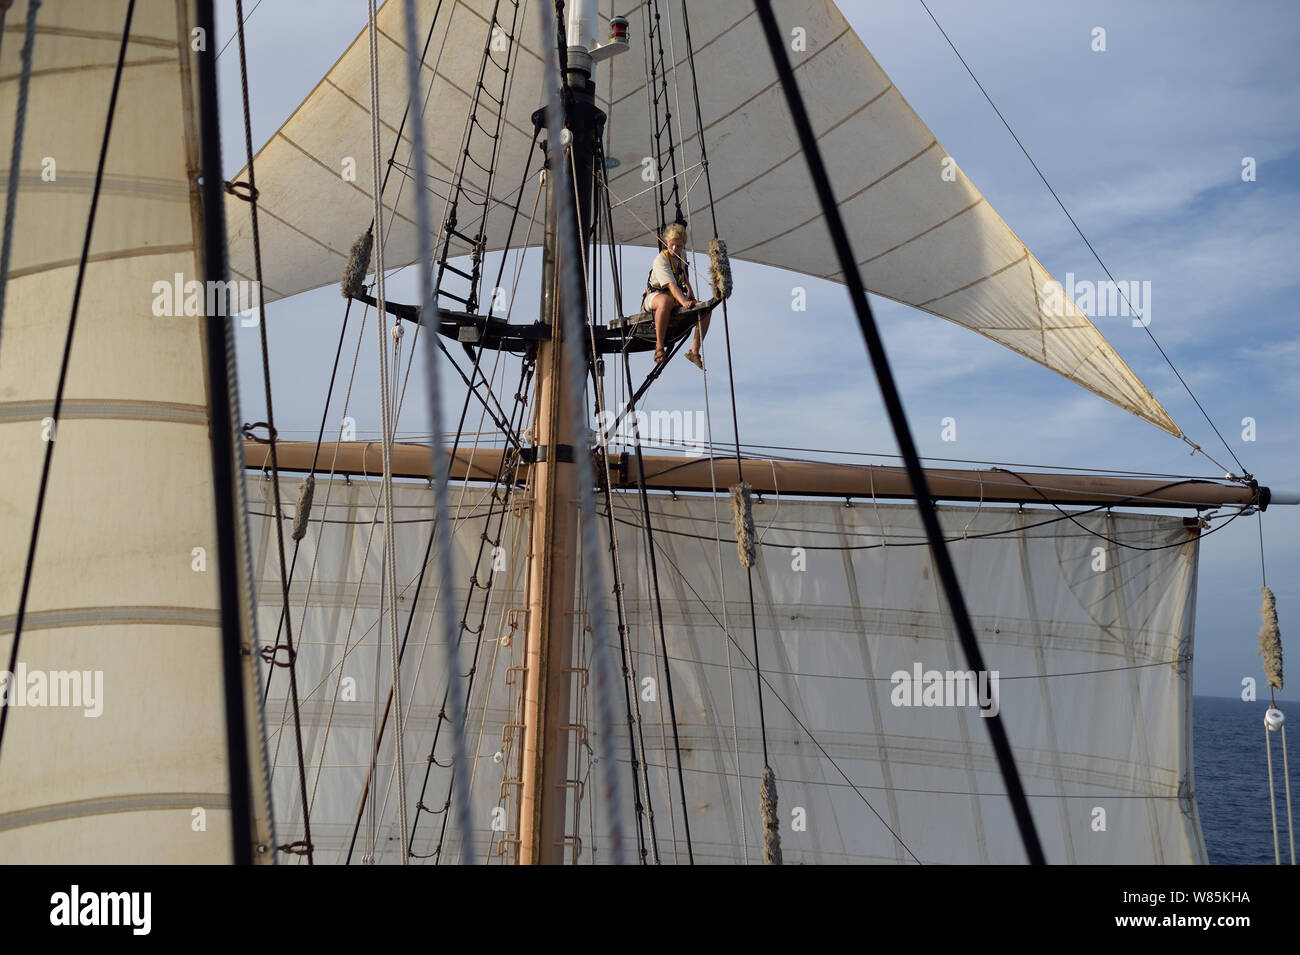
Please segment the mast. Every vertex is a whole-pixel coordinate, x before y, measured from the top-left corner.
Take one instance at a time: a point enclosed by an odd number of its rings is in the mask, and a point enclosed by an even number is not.
[[[565,144],[545,142],[548,192],[539,321],[550,325],[550,336],[539,343],[537,362],[535,444],[532,450],[533,484],[523,724],[522,775],[518,823],[520,864],[561,864],[564,860],[568,798],[568,751],[581,728],[570,723],[575,615],[578,480],[589,474],[585,437],[578,436],[566,410],[570,407],[565,365],[563,309],[572,306],[586,314],[585,303],[563,302],[559,270],[573,265],[558,261],[557,215],[574,215],[573,202],[551,189],[553,163],[567,161]],[[576,41],[567,49],[567,67],[562,78],[566,129],[570,137],[577,196],[577,225],[581,248],[588,249],[591,225],[594,144],[603,131],[605,116],[596,106],[590,49],[596,21],[596,0],[581,0],[571,6],[566,35]],[[546,129],[546,107],[532,114],[538,130]]]

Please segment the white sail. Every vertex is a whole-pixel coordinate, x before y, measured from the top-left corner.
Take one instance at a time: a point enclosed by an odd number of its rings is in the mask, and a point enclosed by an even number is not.
[[[233,860],[228,749],[250,741],[227,740],[202,291],[197,314],[176,311],[176,284],[201,279],[202,212],[198,189],[197,56],[191,51],[192,3],[158,0],[136,3],[73,343],[61,416],[52,422],[53,404],[126,11],[126,0],[65,0],[39,8],[22,162],[0,178],[19,175],[14,245],[0,341],[0,442],[6,450],[0,499],[0,660],[9,661],[46,443],[55,445],[18,657],[4,694],[9,711],[0,759],[0,859],[31,863],[215,863]],[[27,4],[9,9],[0,68],[0,129],[5,130],[4,163],[14,128]],[[253,766],[254,839],[265,846],[272,836],[259,747]]]
[[[785,862],[1017,863],[1025,859],[978,706],[894,706],[896,671],[966,671],[912,505],[767,500],[754,508],[761,545],[754,583],[770,765],[777,775]],[[1191,794],[1191,665],[1198,538],[1175,516],[1079,514],[1080,526],[1053,511],[952,507],[940,511],[987,666],[1000,674],[997,697],[1048,860],[1055,863],[1193,863],[1207,860]],[[763,765],[745,574],[738,563],[725,494],[716,527],[712,498],[653,495],[651,504],[693,851],[697,862],[761,861],[757,779]],[[313,521],[302,552],[291,598],[297,627],[311,578],[299,660],[304,739],[318,862],[346,859],[367,774],[371,742],[388,690],[386,641],[375,627],[381,583],[377,484],[338,480],[318,483]],[[481,861],[513,861],[517,676],[523,630],[525,537],[513,509],[505,524],[469,710],[472,812]],[[615,499],[642,734],[646,742],[660,859],[685,863],[688,853],[638,500],[633,493]],[[412,716],[407,726],[408,789],[437,813],[447,795],[447,771],[435,764],[427,788],[421,790],[445,679],[429,637],[434,594],[427,580],[413,622],[402,678]],[[394,487],[404,628],[431,524],[432,496],[422,483]],[[568,824],[579,861],[608,861],[610,846],[590,751],[578,744],[568,766],[583,795]],[[267,726],[285,827],[301,826],[286,679],[276,676]],[[375,835],[364,815],[353,863],[374,850],[380,863],[398,860],[391,719],[381,750]],[[280,613],[269,482],[254,476],[249,484],[257,538],[261,628],[273,627]],[[471,572],[487,582],[487,565],[474,567],[490,499],[482,488],[466,491],[457,513],[457,615],[465,606]],[[624,774],[624,839],[636,845],[624,696],[616,694],[618,771]],[[422,812],[413,851],[428,857],[442,837],[442,816]],[[574,721],[596,728],[582,713],[591,687],[577,680]],[[1108,545],[1099,559],[1097,533],[1128,544],[1166,549],[1139,551]],[[457,861],[458,838],[449,824],[441,861]],[[470,669],[476,634],[465,634],[462,673]],[[285,478],[281,496],[292,498],[294,481]],[[449,760],[445,734],[436,756]],[[742,790],[737,796],[737,744]]]
[[[1179,429],[1154,397],[967,178],[917,116],[830,0],[789,0],[775,6],[784,33],[798,26],[807,47],[791,55],[868,290],[949,319],[1009,347],[1175,435]],[[719,228],[734,257],[838,281],[842,280],[792,123],[752,5],[748,0],[713,0],[691,5],[691,34]],[[352,240],[369,225],[373,210],[368,46],[363,32],[256,157],[267,300],[339,281]],[[645,13],[643,4],[624,12],[631,22],[631,51],[598,66],[597,101],[609,116],[607,155],[619,165],[610,170],[616,237],[622,242],[652,245],[658,205],[654,190],[640,175],[655,153],[645,68]],[[492,3],[482,0],[443,4],[424,0],[419,5],[422,30],[441,6],[421,82],[426,89],[437,67],[425,121],[435,209],[443,209],[449,183],[456,180],[464,128],[484,45],[490,41]],[[522,48],[511,70],[497,169],[491,188],[492,220],[486,248],[500,249],[529,150],[542,79],[534,12],[522,9],[516,29]],[[701,241],[710,222],[680,6],[662,3],[665,56],[669,65],[673,140],[684,209]],[[387,161],[407,98],[399,3],[379,9],[381,152]],[[410,263],[417,255],[410,184],[404,181],[409,141],[397,153],[385,201],[391,212],[384,259],[389,268]],[[230,201],[232,268],[252,276],[251,234],[245,203]],[[463,180],[481,201],[489,176],[471,161]],[[490,129],[497,119],[493,102],[483,101],[479,121]],[[462,207],[460,230],[472,235],[476,220]],[[502,2],[498,18],[510,28],[513,4]],[[451,252],[464,255],[469,247],[456,239]]]
[[[311,521],[302,541],[290,594],[296,642],[300,716],[315,863],[400,862],[393,714],[383,721],[392,677],[387,628],[379,626],[382,589],[383,519],[376,482],[339,480],[317,482]],[[439,595],[433,565],[416,600],[416,588],[433,523],[433,494],[423,483],[394,485],[399,630],[407,639],[401,679],[413,863],[436,859],[446,817],[439,813],[449,795],[451,744],[448,726],[438,719],[447,685],[443,649],[431,623],[438,600],[450,600],[459,622],[472,596],[461,652],[462,674],[477,666],[466,736],[478,862],[514,861],[498,851],[511,803],[501,790],[509,762],[493,758],[508,747],[501,738],[523,683],[506,682],[523,660],[525,598],[523,553],[527,538],[519,513],[512,507],[504,516],[484,488],[451,490],[455,593]],[[304,829],[294,716],[287,668],[276,668],[270,678],[266,726],[278,830],[287,841],[302,839]],[[249,517],[255,552],[259,629],[268,641],[280,623],[282,607],[270,480],[255,476],[248,479]],[[441,861],[458,861],[459,833],[449,823]],[[384,724],[374,781],[367,790],[372,751]],[[296,495],[296,478],[282,479],[284,501]],[[503,543],[481,548],[485,531]],[[471,573],[491,590],[469,587]],[[428,761],[438,734],[437,763]],[[475,656],[479,625],[483,627],[477,662]]]

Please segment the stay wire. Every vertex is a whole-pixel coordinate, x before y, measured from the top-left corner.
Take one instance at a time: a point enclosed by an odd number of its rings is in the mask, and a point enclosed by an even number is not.
[[[65,338],[51,418],[52,426],[57,429],[63,402],[79,309],[108,152],[136,2],[129,0],[112,84],[82,247],[79,258],[67,332]],[[16,672],[25,616],[35,565],[35,558],[50,476],[56,432],[52,432],[45,448],[35,510],[14,626],[7,672]],[[0,751],[2,747],[9,713],[13,706],[0,706]],[[17,170],[11,170],[11,177],[17,174]]]
[[[873,316],[832,187],[769,0],[756,0],[757,10],[772,57],[783,88],[857,316],[895,436],[903,456],[930,545],[935,568],[943,587],[969,669],[978,672],[987,670],[939,523],[895,382]],[[1029,863],[1041,866],[1046,861],[1000,713],[987,719],[986,723]]]
[[[305,763],[294,643],[290,615],[290,604],[284,540],[277,448],[278,439],[274,420],[265,302],[261,292],[263,279],[253,147],[251,133],[251,116],[244,25],[243,0],[236,0],[236,10],[244,134],[247,161],[248,191],[246,196],[236,190],[234,182],[225,185],[227,193],[246,199],[249,205],[256,282],[258,287],[258,319],[268,431],[269,454],[272,474],[276,533],[284,626],[285,646],[287,651],[300,789],[303,809],[304,841],[308,865],[314,865],[314,847],[311,839]],[[280,648],[278,636],[272,648],[269,671],[274,672],[276,654]]]
[[[635,720],[632,701],[636,693],[631,681],[627,643],[628,632],[624,600],[624,588],[610,487],[612,481],[608,458],[608,442],[598,436],[596,443],[598,466],[598,482],[603,493],[610,544],[609,549],[613,577],[612,590],[615,600],[616,620],[622,669],[624,697],[637,832],[638,863],[645,865],[648,853],[645,836],[645,806],[641,797],[639,770],[643,755],[636,748]],[[592,246],[595,251],[588,293],[589,320],[587,326],[593,359],[591,363],[592,392],[597,422],[605,420],[606,412],[602,373],[597,373],[603,366],[595,341],[597,319],[603,312],[603,296],[596,297],[601,290],[601,231],[610,231],[603,212],[608,201],[601,203],[602,190],[597,189],[593,198]],[[598,186],[603,183],[603,152],[600,139],[596,137],[593,150],[595,177]],[[571,145],[568,151],[575,194],[575,206],[578,201],[575,157]],[[659,862],[656,844],[654,861]]]
[[[568,209],[569,172],[560,155],[552,165],[554,180],[550,212],[556,225],[557,279],[559,315],[553,334],[560,334],[555,346],[564,348],[562,366],[568,393],[566,413],[574,436],[584,436],[574,462],[577,473],[578,509],[585,591],[588,597],[600,761],[613,768],[615,721],[611,708],[612,687],[617,677],[606,624],[604,575],[601,561],[589,433],[583,399],[587,360],[581,339],[585,319],[578,314],[585,297],[580,266],[584,237],[578,225],[579,208]],[[543,48],[543,67],[548,143],[559,144],[567,111],[566,78],[560,71],[562,51]],[[606,769],[603,786],[612,864],[623,863],[621,805],[619,775]],[[544,1],[539,7],[544,43],[557,34],[555,11]]]
[[[20,53],[21,61],[11,157],[7,186],[5,213],[3,228],[3,239],[0,243],[0,335],[3,331],[3,321],[19,186],[21,178],[21,161],[36,31],[37,14],[41,5],[41,0],[29,0],[27,16],[24,31],[24,42]],[[7,3],[0,11],[0,37],[3,37],[4,19],[9,7]]]
[[[1095,248],[1006,119],[924,0],[918,0],[1007,130],[1102,269],[1132,314],[1141,316],[1129,301],[1123,288],[1115,279]],[[1246,469],[1165,351],[1149,328],[1149,319],[1139,322],[1150,339],[1238,466],[1244,478],[1248,480],[1252,476]],[[1180,428],[1179,437],[1218,466],[1222,466],[1182,433]]]
[[[822,755],[899,844],[918,865],[922,863],[899,834],[885,819],[861,791],[861,787],[854,783],[845,771],[781,694],[766,675],[759,674],[773,696],[781,705]],[[735,646],[742,659],[750,663],[741,644],[732,637],[726,626],[695,588],[689,578],[672,560],[669,556],[665,555],[668,565],[676,574],[722,630],[730,643]]]
[[[717,217],[699,96],[699,83],[696,69],[686,0],[682,0],[682,15],[688,62],[691,72],[694,106],[711,221],[714,237],[719,237]],[[761,736],[765,767],[769,763],[762,681],[753,582],[753,567],[747,567],[747,583]],[[726,353],[738,482],[744,482],[740,444],[734,368],[730,336],[727,302],[725,297],[722,302],[724,339]]]
[[[634,402],[629,401],[633,426],[634,448],[637,461],[638,491],[644,518],[643,530],[646,538],[649,568],[652,582],[659,639],[664,657],[664,676],[671,723],[676,764],[676,771],[683,814],[683,822],[689,863],[694,865],[693,848],[690,830],[689,809],[686,798],[679,731],[666,638],[652,523],[647,490],[644,478],[644,466],[639,429]],[[630,360],[626,349],[623,356],[627,377],[631,379]]]
[[[617,530],[614,515],[608,441],[599,437],[604,474],[603,488],[607,512],[615,581],[616,605],[619,615],[620,648],[625,678],[625,693],[630,694],[628,706],[630,736],[635,705],[635,737],[630,742],[630,751],[636,760],[639,744],[641,777],[634,776],[634,792],[639,803],[640,784],[644,782],[646,818],[650,828],[650,843],[654,864],[661,864],[652,788],[649,777],[649,760],[645,745],[643,721],[640,717],[640,699],[635,678],[636,670],[634,656],[628,650],[629,631],[627,626],[623,576],[617,543]],[[622,316],[621,276],[613,225],[613,217],[603,145],[598,138],[595,143],[595,165],[598,183],[596,208],[604,211],[602,220],[606,232],[615,311]],[[626,356],[627,330],[625,326],[621,333],[624,339],[622,353]],[[645,862],[644,839],[642,835],[641,858]],[[618,390],[616,373],[616,405]]]
[[[319,452],[322,444],[328,410],[337,374],[339,360],[345,337],[348,317],[353,299],[348,296],[344,320],[333,370],[327,392],[325,407],[322,414],[322,421],[317,438],[311,473],[314,477]],[[393,166],[397,150],[400,145],[412,102],[408,98],[384,175],[380,190],[381,197],[386,189],[387,182]],[[422,67],[433,36],[442,2],[439,0],[424,46],[421,59]],[[301,540],[295,541],[288,574],[288,584],[292,586]],[[272,672],[268,672],[267,684],[264,691],[264,703],[269,693]],[[255,12],[262,0],[258,0],[258,4],[253,7],[243,22],[247,22]],[[281,629],[284,624],[283,615],[277,628],[276,643],[278,644]],[[374,221],[373,216],[367,232],[373,235]]]

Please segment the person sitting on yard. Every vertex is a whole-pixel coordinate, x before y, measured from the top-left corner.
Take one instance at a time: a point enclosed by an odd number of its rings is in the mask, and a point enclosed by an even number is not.
[[[656,339],[655,362],[659,363],[665,360],[664,342],[670,315],[675,305],[688,308],[696,304],[687,275],[687,264],[682,252],[687,238],[686,228],[679,223],[673,223],[665,229],[662,237],[666,249],[655,257],[648,280],[648,286],[643,299],[643,309],[654,314]],[[703,365],[699,350],[702,340],[701,325],[697,325],[692,349],[686,355],[687,359],[702,369]]]

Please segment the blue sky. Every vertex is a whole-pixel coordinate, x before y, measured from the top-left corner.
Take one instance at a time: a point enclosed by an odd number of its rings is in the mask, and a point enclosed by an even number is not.
[[[1294,310],[1300,213],[1300,125],[1295,121],[1300,78],[1300,8],[1289,2],[980,0],[928,0],[931,8],[1118,280],[1151,281],[1151,329],[1248,470],[1273,488],[1300,490],[1297,407],[1300,330]],[[984,338],[913,309],[873,297],[873,304],[921,454],[972,460],[1216,475],[1216,468],[1175,439]],[[837,286],[774,269],[738,264],[731,311],[741,438],[748,442],[891,454],[895,449],[846,292]],[[917,0],[864,0],[839,5],[854,29],[962,169],[1057,279],[1103,280],[1100,268]],[[363,0],[263,0],[247,23],[254,148],[262,146],[366,23]],[[1246,675],[1263,683],[1258,657],[1260,563],[1257,519],[1250,516],[1203,541],[1200,558],[1194,687],[1199,694],[1236,696]],[[268,306],[277,423],[285,437],[315,437],[343,308],[335,287]],[[1098,318],[1097,325],[1192,439],[1225,464],[1231,459],[1143,330],[1124,318]],[[1298,661],[1300,508],[1278,506],[1262,517],[1269,583],[1276,593],[1286,656]],[[243,165],[237,45],[219,59],[227,177]],[[256,329],[238,330],[243,419],[259,420],[264,404]],[[351,409],[361,431],[378,429],[373,337],[363,342]],[[656,408],[702,408],[699,372],[677,361],[656,386]],[[720,327],[705,348],[716,427],[728,418]],[[399,430],[426,430],[417,374]],[[797,284],[808,289],[807,312],[777,307]],[[219,44],[231,34],[234,2],[219,2]],[[412,301],[410,269],[389,285],[394,299]],[[940,421],[957,419],[957,442],[942,442]],[[1256,159],[1256,182],[1242,182],[1242,158]],[[1242,441],[1242,418],[1256,419],[1256,441]],[[1106,29],[1106,52],[1092,50],[1096,27]],[[349,331],[344,373],[356,342]]]

